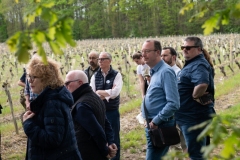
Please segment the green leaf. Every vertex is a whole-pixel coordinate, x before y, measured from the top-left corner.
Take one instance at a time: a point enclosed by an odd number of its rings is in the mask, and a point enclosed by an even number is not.
[[[19,38],[21,34],[21,32],[16,32],[14,35],[9,38],[6,42],[11,52],[16,52],[17,48],[17,43]]]
[[[48,37],[52,40],[54,40],[56,32],[56,28],[54,27],[50,27],[48,31]]]
[[[17,34],[18,41],[16,43],[16,48],[15,52],[16,51],[15,55],[17,58],[19,62],[27,63],[29,59],[29,50],[33,48],[32,47],[30,39],[28,36],[28,33],[23,32],[19,32],[18,36]]]
[[[211,17],[207,20],[205,22],[202,26],[203,29],[204,27],[204,35],[208,35],[212,33],[214,29],[219,29],[219,24],[220,14],[215,14],[215,15]]]
[[[28,14],[25,18],[24,16],[24,21],[28,23],[27,24],[28,26],[35,22],[35,19],[36,15],[34,14],[30,14],[32,15]]]
[[[17,58],[19,62],[27,63],[30,58],[29,54],[30,56],[28,49],[25,47],[20,48],[16,53],[17,57]]]
[[[43,7],[46,8],[50,8],[50,9],[55,5],[54,2],[50,2],[42,4]]]
[[[220,154],[221,154],[221,156],[227,159],[234,155],[235,155],[236,151],[235,153],[235,149],[234,145],[236,142],[237,140],[238,142],[238,138],[234,136],[231,136],[227,138],[224,143],[224,147]]]
[[[44,32],[40,31],[35,31],[32,35],[33,40],[39,43],[44,43],[46,41],[45,34]]]
[[[179,14],[184,15],[185,11],[189,11],[193,9],[194,5],[194,2],[190,2],[192,3],[187,3],[185,6],[180,9]]]
[[[63,54],[62,50],[61,50],[59,45],[52,41],[49,42],[49,43],[52,50],[55,54],[63,55]]]
[[[45,52],[44,49],[40,43],[38,46],[38,52],[39,56],[43,57],[42,58],[43,63],[44,61],[44,64],[47,64],[47,57]]]

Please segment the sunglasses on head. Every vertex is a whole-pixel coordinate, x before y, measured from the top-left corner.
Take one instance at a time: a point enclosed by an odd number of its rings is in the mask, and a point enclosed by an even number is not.
[[[200,46],[181,46],[181,50],[185,50],[183,49],[190,50],[192,48],[198,48]]]

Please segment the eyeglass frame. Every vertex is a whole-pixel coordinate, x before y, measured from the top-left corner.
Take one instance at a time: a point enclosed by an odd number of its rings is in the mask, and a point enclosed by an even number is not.
[[[79,79],[75,79],[77,80],[73,80],[65,82],[64,85],[67,87],[71,82],[75,82],[81,80]]]
[[[111,58],[97,58],[98,61],[105,61],[106,60]]]
[[[32,76],[28,74],[27,73],[26,77],[28,81],[32,81],[32,82],[37,78],[41,78],[37,76]]]
[[[181,50],[187,49],[186,50],[188,51],[192,49],[193,48],[197,48],[201,46],[181,46]]]
[[[147,53],[147,54],[153,51],[158,51],[155,49],[153,50],[145,50],[143,51],[142,49],[141,53]]]

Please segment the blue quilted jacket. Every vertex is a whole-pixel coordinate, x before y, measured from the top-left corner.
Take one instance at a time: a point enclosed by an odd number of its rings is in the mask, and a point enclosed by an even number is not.
[[[51,89],[47,87],[30,105],[31,111],[35,113],[35,116],[24,121],[23,125],[24,131],[28,138],[27,150],[26,157],[27,160],[67,160],[82,160],[77,146],[72,118],[70,113],[70,109],[73,104],[73,99],[71,94],[64,86],[57,89]]]

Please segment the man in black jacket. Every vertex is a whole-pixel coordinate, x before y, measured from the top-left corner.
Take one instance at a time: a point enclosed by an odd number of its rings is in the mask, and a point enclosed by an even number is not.
[[[67,89],[71,92],[74,99],[74,104],[71,111],[74,123],[77,141],[79,150],[83,159],[86,160],[106,160],[115,156],[117,149],[116,145],[113,142],[113,132],[110,124],[106,117],[106,109],[104,104],[102,100],[94,93],[92,89],[89,85],[87,75],[82,71],[78,70],[74,70],[69,72],[66,76],[65,81],[65,85]]]

